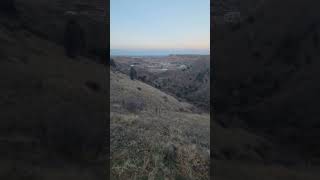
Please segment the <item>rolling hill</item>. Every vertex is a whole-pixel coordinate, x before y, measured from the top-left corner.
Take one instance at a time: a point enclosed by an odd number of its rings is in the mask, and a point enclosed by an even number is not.
[[[111,87],[110,97],[111,117],[111,170],[113,179],[127,179],[131,177],[150,179],[155,178],[166,177],[170,179],[174,178],[199,179],[208,179],[209,171],[210,125],[209,114],[200,114],[193,112],[194,107],[188,103],[179,101],[173,97],[149,85],[137,80],[130,80],[128,76],[120,72],[115,71],[111,71]]]

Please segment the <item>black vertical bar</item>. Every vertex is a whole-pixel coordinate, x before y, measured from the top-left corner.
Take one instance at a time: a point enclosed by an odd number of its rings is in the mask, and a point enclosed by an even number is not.
[[[214,34],[213,26],[214,22],[213,21],[213,15],[212,17],[213,12],[213,8],[214,4],[213,0],[210,0],[210,179],[214,179],[214,165],[213,156],[212,158],[213,151],[212,147],[214,146],[213,137],[213,123],[214,111],[213,107],[214,93],[213,95],[215,81],[213,80],[215,79],[214,74],[215,73],[214,68],[214,63],[213,42],[213,32]]]
[[[106,44],[106,53],[107,55],[106,60],[108,65],[106,69],[106,82],[107,88],[106,88],[108,92],[106,94],[106,121],[106,130],[107,134],[106,137],[107,153],[106,151],[107,159],[107,169],[106,167],[107,174],[107,178],[105,179],[110,179],[110,70],[109,66],[110,58],[110,0],[105,0],[105,24],[106,22],[105,29],[105,37],[104,37],[106,40],[105,46]]]

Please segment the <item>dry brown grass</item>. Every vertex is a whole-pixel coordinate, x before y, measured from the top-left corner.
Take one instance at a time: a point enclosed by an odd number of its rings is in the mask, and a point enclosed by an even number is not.
[[[209,159],[209,141],[210,137],[209,130],[209,114],[192,114],[192,105],[180,102],[174,98],[154,88],[139,81],[133,80],[129,80],[129,77],[123,74],[111,72],[111,148],[111,167],[112,179],[208,179]],[[125,102],[133,98],[138,98],[144,105],[143,109],[133,113],[128,110]]]

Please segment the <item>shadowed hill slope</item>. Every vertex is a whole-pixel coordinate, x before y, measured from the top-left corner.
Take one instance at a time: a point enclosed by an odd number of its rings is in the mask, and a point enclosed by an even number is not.
[[[24,27],[52,41],[62,44],[63,42],[63,36],[66,24],[71,14],[75,14],[73,17],[79,22],[80,26],[84,29],[86,41],[86,52],[82,52],[85,54],[90,53],[92,54],[97,53],[102,49],[106,49],[106,34],[107,30],[106,17],[106,1],[92,0],[70,0],[66,1],[54,0],[47,1],[37,0],[32,0],[26,1],[20,0],[16,0],[16,7],[19,13],[19,18],[23,23]]]
[[[0,94],[1,109],[0,118],[1,131],[0,136],[1,156],[1,168],[0,175],[1,179],[54,179],[58,177],[62,179],[102,179],[106,177],[104,153],[106,133],[105,98],[107,90],[105,84],[106,71],[105,67],[94,63],[89,59],[82,57],[71,59],[65,57],[63,48],[54,43],[43,39],[22,27],[21,22],[0,18],[0,77],[1,81]],[[79,163],[74,163],[75,159]]]
[[[281,144],[292,152],[296,152],[296,157],[311,163],[315,167],[319,167],[319,144],[318,140],[319,134],[318,109],[319,96],[317,92],[319,88],[319,54],[319,22],[320,15],[316,7],[320,3],[309,0],[302,3],[298,1],[279,1],[269,0],[250,13],[241,23],[234,25],[215,25],[214,41],[213,45],[215,49],[214,60],[216,81],[214,99],[214,106],[217,116],[216,120],[228,127],[239,127],[267,138],[277,144]],[[244,124],[240,125],[233,121],[234,117]],[[299,160],[295,164],[299,164]]]
[[[227,134],[219,131],[219,125],[231,134],[237,132],[235,128],[261,138],[272,144],[271,152],[279,152],[280,156],[274,160],[272,165],[258,165],[247,160],[237,158],[240,150],[230,151],[231,160],[216,160],[216,179],[258,179],[264,178],[271,179],[316,179],[320,176],[317,172],[319,168],[319,133],[318,110],[319,96],[317,92],[319,88],[319,35],[320,15],[317,9],[319,2],[310,0],[302,2],[285,0],[285,1],[266,0],[260,2],[259,6],[250,10],[239,23],[229,23],[222,24],[217,21],[211,20],[215,30],[213,37],[215,75],[214,98],[215,120],[217,124],[217,141],[227,144],[222,136]],[[244,136],[242,140],[238,140],[239,144],[252,138]],[[290,157],[284,158],[288,153],[292,153]],[[230,144],[234,148],[238,146],[234,144]],[[269,149],[264,146],[264,150]],[[230,174],[231,170],[235,174]]]

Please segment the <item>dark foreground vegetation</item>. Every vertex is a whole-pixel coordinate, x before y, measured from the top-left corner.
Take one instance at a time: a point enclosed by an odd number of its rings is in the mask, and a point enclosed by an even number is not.
[[[215,15],[212,22],[215,29],[213,46],[215,50],[214,59],[215,72],[214,101],[214,120],[215,126],[213,146],[214,152],[213,156],[217,166],[216,179],[241,179],[238,175],[244,175],[243,179],[267,178],[272,179],[319,179],[319,136],[319,109],[317,105],[319,101],[318,87],[319,75],[319,48],[318,44],[319,36],[319,13],[316,7],[320,3],[313,1],[276,1],[272,0],[260,1],[240,1],[238,6],[233,6],[233,11],[241,12],[240,21],[222,23],[218,21],[223,13]],[[251,9],[247,9],[242,5],[253,4]],[[226,172],[235,172],[233,177]]]
[[[76,5],[77,1],[72,1],[64,6],[58,6],[56,1],[51,1],[44,5],[41,1],[15,1],[5,0],[0,2],[0,72],[1,76],[0,99],[1,112],[0,117],[0,147],[1,151],[0,160],[0,179],[105,179],[107,171],[106,167],[107,135],[107,125],[105,99],[107,92],[105,85],[106,67],[97,62],[101,57],[79,52],[88,52],[96,48],[92,42],[94,38],[85,30],[87,26],[84,22],[84,18],[96,18],[90,14],[85,17],[76,16],[72,15],[71,25],[80,24],[66,29],[66,34],[70,38],[63,42],[65,27],[71,17],[68,13],[64,16],[64,12]],[[85,33],[91,41],[84,41],[81,47],[75,46],[77,37],[86,37]],[[54,27],[59,29],[54,32],[47,26],[48,20],[62,22]],[[41,17],[32,13],[43,12]],[[100,48],[104,48],[104,45],[100,44]],[[53,15],[50,10],[55,10]],[[30,7],[34,11],[29,11]]]

